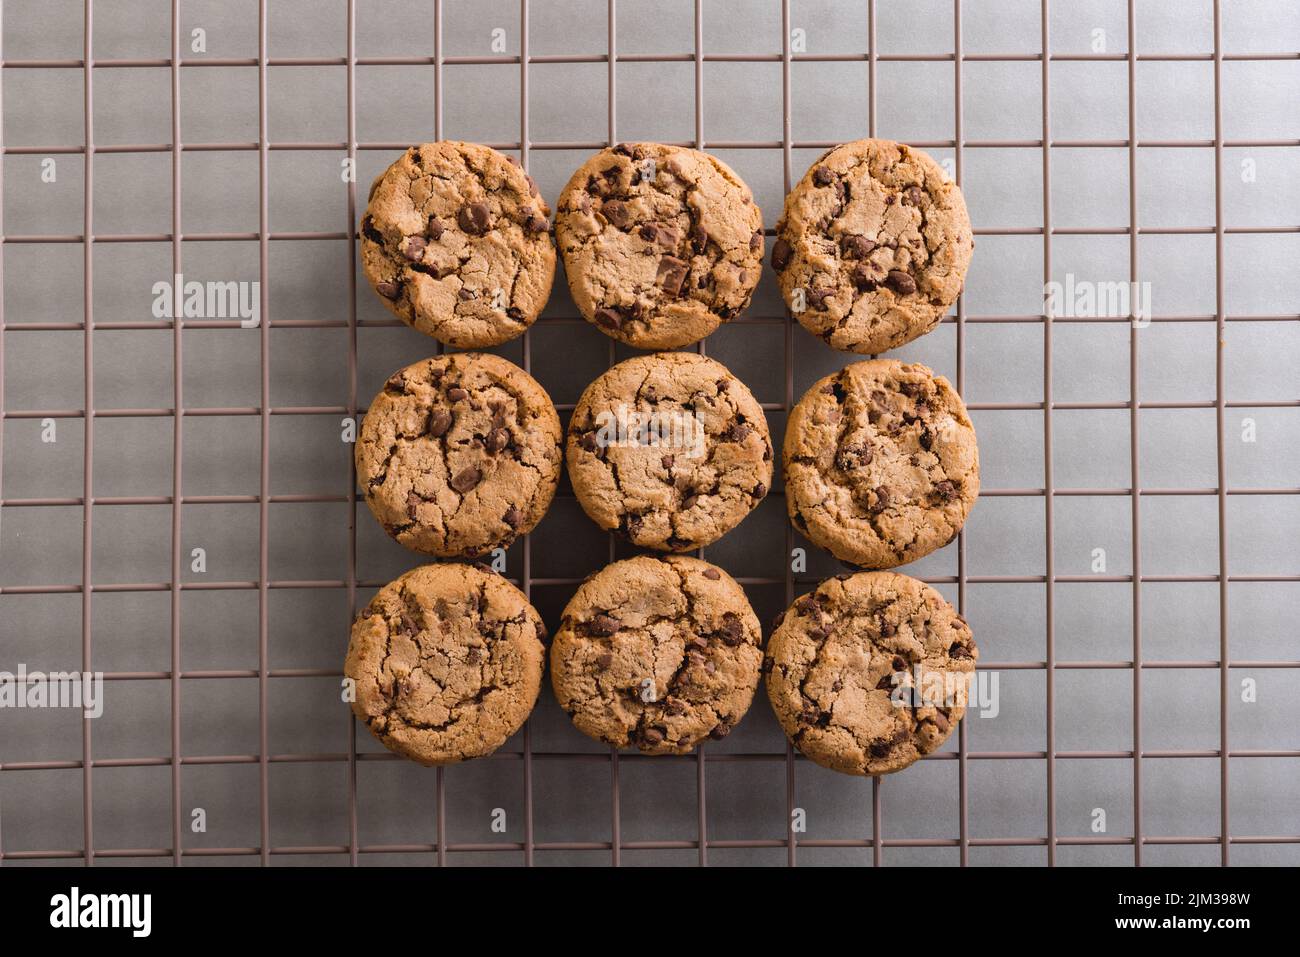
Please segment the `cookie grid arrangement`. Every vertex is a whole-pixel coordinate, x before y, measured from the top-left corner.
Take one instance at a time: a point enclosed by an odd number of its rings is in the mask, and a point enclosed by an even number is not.
[[[812,541],[866,571],[837,577],[795,602],[776,626],[764,658],[761,629],[740,586],[722,570],[695,557],[641,556],[615,563],[591,576],[567,605],[549,653],[556,698],[582,732],[616,747],[634,746],[648,754],[688,752],[705,739],[725,737],[746,711],[763,671],[773,707],[790,740],[814,761],[842,772],[876,775],[900,770],[941,745],[964,713],[965,686],[936,702],[921,698],[922,670],[968,677],[978,653],[966,622],[928,585],[884,570],[919,558],[955,537],[978,493],[978,457],[971,421],[951,386],[922,366],[871,359],[816,382],[791,413],[783,453],[790,521]],[[643,348],[689,346],[744,310],[757,283],[764,244],[759,210],[736,173],[703,151],[634,142],[604,149],[577,170],[560,196],[556,233],[573,297],[586,318],[610,337]],[[560,420],[540,383],[499,356],[462,352],[417,363],[392,374],[366,414],[356,452],[358,479],[374,517],[404,546],[444,558],[473,558],[508,544],[540,521],[559,481]],[[577,498],[591,519],[637,546],[671,554],[710,545],[745,518],[771,487],[773,450],[762,408],[726,367],[699,354],[658,353],[624,360],[587,387],[569,422],[566,459]],[[787,198],[771,257],[788,304],[804,326],[835,346],[866,352],[905,343],[933,327],[959,294],[973,243],[962,195],[930,158],[901,144],[865,139],[826,152]],[[375,181],[361,226],[363,268],[377,295],[406,323],[450,345],[494,345],[523,332],[545,304],[554,267],[546,205],[532,179],[505,157],[475,144],[433,143],[412,147]],[[459,564],[417,568],[382,589],[355,623],[344,673],[359,687],[352,709],[387,747],[425,764],[440,765],[491,753],[527,720],[540,686],[545,628],[524,595],[483,568]],[[630,411],[635,421],[625,434],[608,427]]]

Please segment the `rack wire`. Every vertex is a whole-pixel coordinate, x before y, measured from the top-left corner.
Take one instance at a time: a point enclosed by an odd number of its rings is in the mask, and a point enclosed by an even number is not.
[[[1296,323],[1298,313],[1231,315],[1225,311],[1224,238],[1236,234],[1300,233],[1300,226],[1226,226],[1223,213],[1223,150],[1232,147],[1298,147],[1300,138],[1229,139],[1224,136],[1221,66],[1229,61],[1297,61],[1300,52],[1230,54],[1223,50],[1221,0],[1213,1],[1214,50],[1207,54],[1137,53],[1135,0],[1126,2],[1127,52],[1118,54],[1052,54],[1049,0],[1040,3],[1041,53],[972,55],[963,49],[962,0],[952,0],[952,54],[891,54],[879,52],[876,0],[867,3],[866,53],[813,55],[791,51],[791,0],[780,0],[782,47],[780,54],[708,54],[702,0],[694,0],[694,51],[681,54],[624,54],[617,49],[617,0],[607,0],[607,51],[599,55],[534,55],[529,48],[530,0],[519,0],[519,55],[445,56],[443,40],[444,0],[434,0],[433,56],[360,57],[356,51],[357,0],[347,0],[347,45],[343,57],[269,57],[267,0],[258,0],[256,58],[198,58],[181,56],[181,0],[171,0],[170,57],[156,59],[97,59],[93,52],[96,0],[84,0],[84,52],[80,59],[10,59],[0,62],[0,85],[9,70],[80,69],[84,75],[84,142],[76,145],[0,146],[0,156],[77,154],[84,157],[84,222],[80,233],[5,235],[2,245],[81,244],[85,311],[80,321],[6,323],[0,301],[0,425],[19,419],[81,419],[84,423],[84,486],[81,496],[2,499],[3,509],[81,508],[83,517],[81,580],[0,587],[4,596],[68,594],[81,595],[81,669],[95,671],[92,605],[96,594],[159,591],[170,594],[170,669],[106,672],[106,681],[166,681],[170,696],[170,751],[167,755],[104,759],[92,756],[92,720],[82,719],[80,760],[23,760],[0,766],[6,776],[41,770],[81,770],[84,825],[82,847],[0,851],[0,862],[170,858],[174,864],[230,856],[257,857],[264,866],[280,855],[346,855],[352,864],[368,854],[432,854],[443,865],[451,852],[520,852],[528,865],[538,850],[603,850],[617,866],[625,850],[695,850],[702,866],[718,848],[781,848],[792,867],[803,847],[868,848],[875,866],[895,847],[956,848],[964,866],[972,847],[1044,847],[1049,865],[1065,845],[1131,846],[1134,865],[1152,845],[1214,844],[1225,866],[1235,845],[1300,843],[1300,833],[1235,835],[1230,827],[1229,770],[1232,759],[1300,758],[1300,748],[1231,749],[1228,719],[1230,669],[1300,669],[1300,660],[1233,659],[1229,645],[1228,586],[1236,582],[1297,583],[1300,575],[1228,573],[1228,496],[1300,495],[1300,487],[1229,488],[1225,463],[1225,412],[1234,408],[1297,408],[1300,401],[1229,398],[1224,386],[1224,327],[1235,322]],[[359,837],[357,771],[360,762],[401,760],[389,753],[358,753],[356,725],[349,714],[346,753],[275,753],[267,735],[271,680],[290,677],[338,678],[339,669],[272,669],[268,649],[268,595],[274,589],[342,589],[355,615],[358,591],[385,584],[358,577],[356,474],[340,475],[337,494],[271,494],[272,416],[358,416],[358,329],[401,326],[397,320],[358,318],[356,184],[346,183],[346,217],[335,231],[272,232],[268,208],[268,158],[276,151],[343,150],[355,166],[359,152],[404,150],[409,143],[360,141],[357,134],[357,66],[425,66],[432,71],[435,94],[433,139],[443,137],[444,66],[515,65],[519,71],[519,138],[488,145],[517,153],[526,169],[533,151],[599,149],[618,141],[616,81],[619,63],[693,64],[694,137],[680,145],[719,150],[780,150],[786,191],[795,179],[792,151],[837,145],[793,138],[791,64],[803,62],[866,62],[869,81],[867,135],[877,135],[877,66],[889,62],[951,63],[954,77],[953,136],[912,145],[952,151],[959,184],[969,150],[1020,148],[1041,150],[1043,215],[1041,227],[978,227],[977,236],[1041,236],[1044,283],[1052,280],[1052,239],[1061,236],[1128,236],[1129,279],[1140,279],[1139,237],[1150,235],[1213,235],[1215,248],[1215,312],[1154,316],[1154,323],[1213,323],[1218,343],[1213,401],[1139,401],[1139,336],[1129,317],[1062,317],[1045,314],[968,314],[963,298],[945,321],[956,327],[956,388],[966,393],[966,327],[983,323],[1036,324],[1043,329],[1042,401],[967,403],[972,411],[1041,411],[1043,479],[1040,487],[985,488],[985,497],[1040,498],[1046,534],[1043,575],[984,575],[970,569],[965,532],[956,539],[956,575],[927,577],[932,584],[956,585],[958,609],[966,611],[968,584],[1001,583],[1043,585],[1046,607],[1045,658],[981,662],[981,669],[1044,672],[1045,748],[1019,751],[971,751],[965,721],[959,725],[956,750],[936,753],[925,760],[957,762],[958,808],[955,836],[888,839],[879,777],[870,780],[870,838],[825,840],[802,838],[793,824],[800,759],[791,747],[769,753],[699,753],[679,760],[693,763],[696,781],[697,833],[668,840],[625,841],[620,826],[620,775],[626,764],[648,760],[640,755],[535,750],[529,723],[519,752],[499,752],[487,761],[520,762],[524,796],[523,841],[457,842],[447,829],[446,772],[436,769],[436,831],[429,843],[365,844]],[[183,403],[183,329],[230,329],[238,320],[114,321],[117,330],[172,328],[173,400],[171,407],[96,409],[93,375],[95,335],[94,251],[97,244],[170,243],[173,273],[183,272],[183,241],[257,242],[261,288],[259,404],[194,408]],[[271,838],[270,767],[298,763],[346,763],[348,839],[343,844],[274,845]],[[257,153],[259,226],[256,232],[182,232],[182,154],[197,151]],[[94,220],[94,157],[112,153],[169,153],[172,225],[167,233],[101,234]],[[181,784],[185,768],[206,765],[257,766],[260,841],[248,846],[186,847]],[[1051,179],[1053,148],[1106,148],[1127,150],[1130,222],[1122,227],[1078,228],[1053,225]],[[1142,675],[1160,669],[1216,671],[1219,678],[1219,746],[1211,749],[1154,750],[1143,746]],[[83,333],[84,401],[81,408],[4,409],[4,338],[35,331]],[[1129,670],[1133,697],[1131,748],[1066,751],[1056,748],[1056,676],[1065,670]],[[1150,228],[1138,224],[1139,148],[1201,148],[1215,153],[1215,223],[1206,226]],[[166,767],[170,773],[171,844],[167,847],[98,847],[93,826],[96,769]],[[93,488],[96,422],[114,418],[172,418],[172,494],[97,497]],[[967,140],[963,131],[963,65],[1020,61],[1041,65],[1041,136],[1028,140]],[[254,669],[195,670],[183,667],[181,597],[187,590],[256,591],[258,598],[258,666]],[[349,261],[346,318],[278,319],[268,293],[270,242],[323,241],[347,243]],[[1065,323],[1129,323],[1129,401],[1064,402],[1053,399],[1053,327]],[[185,421],[202,416],[256,417],[260,427],[260,491],[254,495],[185,495],[182,486]],[[1132,653],[1128,661],[1064,660],[1057,655],[1054,616],[1057,584],[1086,581],[1130,584],[1133,608]],[[1056,572],[1053,532],[1056,499],[1076,496],[1126,496],[1131,508],[1131,574],[1067,575]],[[706,768],[735,761],[784,764],[786,822],[783,839],[722,840],[708,836]],[[347,401],[336,405],[276,406],[271,404],[270,331],[273,327],[346,329],[348,357]],[[532,64],[585,64],[607,66],[608,114],[604,140],[534,142],[530,136],[529,77]],[[1213,497],[1217,504],[1218,573],[1156,576],[1143,573],[1140,530],[1143,499],[1171,495]],[[92,564],[92,509],[139,505],[171,506],[170,579],[129,583],[96,584]],[[342,503],[348,508],[347,578],[285,581],[271,576],[269,506],[278,503]],[[1145,487],[1139,469],[1140,411],[1149,409],[1214,410],[1217,482],[1212,488]],[[534,769],[539,761],[607,765],[611,787],[609,841],[538,841],[534,829]],[[1210,139],[1140,139],[1137,127],[1137,63],[1212,62],[1214,74],[1214,134]],[[783,114],[781,140],[725,141],[706,137],[704,91],[709,63],[779,63]],[[1053,413],[1062,410],[1128,411],[1131,470],[1128,487],[1062,488],[1053,478]],[[268,132],[268,71],[293,66],[340,66],[346,68],[346,141],[273,143]],[[1123,63],[1127,71],[1127,135],[1121,139],[1053,139],[1049,89],[1053,64],[1070,61]],[[1173,661],[1144,658],[1141,606],[1144,583],[1212,582],[1218,584],[1218,658]],[[1143,819],[1143,761],[1155,758],[1205,758],[1219,761],[1219,833],[1210,837],[1148,834]],[[182,506],[195,504],[257,505],[259,575],[245,580],[189,581],[182,578]],[[167,68],[170,72],[171,142],[105,145],[94,141],[95,72],[109,68]],[[1048,796],[1042,836],[980,837],[971,834],[968,779],[970,761],[1041,761]],[[182,746],[181,701],[189,682],[226,677],[257,680],[260,746],[256,753],[189,755]],[[258,138],[255,142],[182,142],[181,72],[212,67],[257,68]],[[1132,834],[1070,837],[1057,833],[1058,762],[1121,759],[1132,764]],[[783,414],[795,403],[795,325],[789,314],[743,316],[738,323],[780,327],[784,336],[784,398],[763,408]],[[534,586],[575,586],[581,579],[535,576],[531,536],[523,537],[520,587],[531,596]],[[787,604],[804,585],[788,567],[784,577],[741,577],[742,585],[783,587]],[[532,332],[522,339],[523,367],[532,371]],[[547,317],[541,324],[582,323],[581,318]],[[787,525],[786,553],[798,543]]]

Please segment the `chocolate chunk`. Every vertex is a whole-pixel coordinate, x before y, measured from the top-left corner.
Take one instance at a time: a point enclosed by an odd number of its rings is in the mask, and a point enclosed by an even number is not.
[[[363,220],[362,225],[362,234],[373,242],[383,245],[383,236],[373,224],[373,220],[370,216],[366,216]]]
[[[720,740],[726,737],[730,732],[731,726],[724,723],[718,723],[709,733],[709,737],[714,740]]]
[[[495,428],[489,432],[484,441],[484,445],[487,451],[494,454],[499,452],[506,448],[510,439],[508,431],[502,428]]]
[[[641,739],[645,742],[651,745],[656,745],[660,743],[665,739],[665,735],[660,729],[652,727],[648,727],[641,732]]]
[[[751,497],[757,499],[761,499],[766,495],[767,491],[766,486],[761,482],[756,484],[750,492]]]
[[[900,295],[908,295],[916,292],[917,286],[914,278],[907,272],[900,270],[890,270],[885,281],[886,285]]]
[[[431,216],[428,221],[427,232],[430,238],[435,241],[439,240],[442,236],[444,231],[444,227],[441,221],[436,217]]]
[[[601,209],[603,215],[616,228],[623,229],[630,223],[631,215],[624,202],[611,199],[604,202]]]
[[[598,325],[608,329],[617,330],[622,327],[623,319],[621,314],[615,309],[607,307],[602,307],[595,312],[595,319]]]
[[[539,196],[539,188],[535,180],[531,175],[525,174],[525,178],[531,196],[535,197]]]
[[[843,237],[840,244],[842,253],[845,258],[858,260],[865,259],[876,247],[876,243],[859,234],[851,234]]]
[[[406,239],[403,251],[404,256],[409,260],[413,262],[418,262],[421,258],[426,246],[425,240],[418,236],[411,236]]]
[[[659,262],[656,280],[664,292],[671,296],[675,297],[679,295],[686,276],[688,265],[685,261],[672,256],[663,256]]]
[[[600,613],[593,617],[587,624],[587,631],[592,635],[600,637],[611,637],[621,629],[621,622],[617,619],[604,613]]]
[[[534,215],[528,218],[524,225],[527,232],[538,234],[548,232],[549,224],[546,218]]]
[[[970,649],[958,642],[954,642],[949,649],[949,656],[954,659],[972,659],[974,656]]]
[[[594,451],[597,447],[598,443],[596,434],[593,430],[583,434],[580,438],[578,443],[581,448],[587,451]]]
[[[698,501],[698,496],[694,494],[690,494],[684,498],[681,504],[682,510],[690,510]]]
[[[472,289],[466,286],[462,286],[458,291],[458,298],[463,301],[468,301],[476,298],[476,292]]]
[[[432,414],[429,426],[429,433],[436,438],[445,435],[452,425],[453,417],[451,413],[445,410],[438,410]]]
[[[854,287],[864,292],[869,292],[875,289],[877,284],[870,266],[863,263],[856,263],[850,273],[850,279]]]
[[[887,486],[881,486],[874,489],[875,499],[874,504],[870,507],[870,511],[874,514],[878,514],[884,511],[888,507],[890,499],[890,494]]]
[[[407,501],[407,515],[413,522],[416,518],[416,512],[418,505],[424,500],[413,490],[408,492]]]
[[[376,291],[382,296],[390,300],[396,300],[400,294],[400,284],[390,281],[382,281],[376,284]]]
[[[609,652],[605,652],[596,657],[595,664],[602,670],[606,670],[610,668],[613,662],[613,655]]]
[[[891,690],[895,685],[893,675],[889,673],[887,673],[880,678],[875,686],[877,690]]]
[[[475,235],[482,235],[488,231],[490,218],[488,207],[483,203],[475,202],[462,207],[458,214],[458,224],[463,231]]]
[[[691,227],[689,231],[689,236],[693,252],[699,255],[705,252],[710,237],[706,230],[699,224],[695,223]]]
[[[675,458],[673,455],[666,455],[661,458],[661,464],[664,469],[670,469],[674,466]]]
[[[951,726],[949,721],[942,713],[936,712],[936,714],[929,718],[929,719],[941,733],[947,733]]]
[[[817,168],[813,174],[813,182],[816,186],[823,187],[830,185],[835,180],[834,172],[823,166]]]
[[[880,635],[885,638],[891,637],[895,635],[897,631],[896,625],[881,618],[879,626]]]
[[[821,286],[809,290],[808,295],[808,305],[812,308],[821,311],[826,310],[826,301],[835,297],[835,290],[830,286]]]
[[[482,650],[477,647],[470,647],[466,653],[466,661],[470,664],[476,664],[482,659]]]
[[[920,205],[924,194],[922,189],[918,186],[910,186],[904,192],[905,199],[913,205]]]
[[[758,230],[753,233],[750,242],[750,250],[753,252],[758,252],[762,250],[764,243],[764,238],[762,230]]]
[[[482,473],[478,468],[468,467],[455,475],[451,481],[451,487],[461,494],[465,494],[472,490],[482,479]]]
[[[707,568],[702,573],[704,578],[714,581],[720,580],[720,572],[715,568]]]
[[[468,398],[468,393],[465,389],[458,387],[453,387],[448,390],[447,396],[452,402],[462,401]]]
[[[512,529],[518,529],[523,520],[523,515],[516,507],[512,505],[507,510],[503,517],[503,521]]]
[[[719,437],[721,441],[735,443],[740,443],[752,432],[752,428],[747,423],[739,421],[732,421]]]
[[[724,613],[722,625],[719,632],[725,644],[731,647],[737,646],[744,642],[744,631],[743,626],[736,614],[732,612]]]
[[[774,269],[778,271],[783,271],[788,265],[792,255],[792,248],[788,242],[782,238],[777,238],[773,246],[771,258],[771,262]]]
[[[950,480],[943,480],[935,484],[935,492],[941,501],[946,502],[951,501],[957,497],[957,491],[954,483]]]

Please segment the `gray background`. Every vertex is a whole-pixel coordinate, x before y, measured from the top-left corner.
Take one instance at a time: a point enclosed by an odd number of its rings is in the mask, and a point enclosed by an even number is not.
[[[59,418],[57,444],[40,442],[40,422],[11,412],[83,409],[83,330],[24,331],[23,323],[82,321],[82,245],[13,242],[11,237],[82,232],[84,157],[57,153],[57,183],[40,182],[40,153],[4,156],[4,397],[0,588],[80,583],[82,506],[26,506],[18,500],[82,496],[82,419]],[[1229,401],[1288,404],[1226,409],[1224,454],[1229,489],[1297,486],[1299,322],[1236,319],[1296,314],[1300,295],[1300,148],[1239,146],[1223,150],[1223,224],[1289,230],[1224,237],[1225,393]],[[1118,148],[1051,147],[1051,215],[1054,228],[1117,228],[1110,236],[1053,235],[1053,275],[1122,282],[1129,273],[1127,62],[1055,59],[1050,66],[1051,139],[1120,141]],[[272,407],[348,405],[348,329],[293,326],[293,320],[347,320],[349,247],[345,240],[271,240],[267,286]],[[1141,498],[1142,576],[1203,576],[1198,582],[1142,582],[1143,659],[1217,661],[1219,656],[1218,497],[1194,493]],[[1203,668],[1143,671],[1143,751],[1206,751],[1210,756],[1142,760],[1144,835],[1213,838],[1219,834],[1219,670]],[[1040,140],[1040,61],[963,63],[963,185],[977,230],[1042,227],[1042,149],[970,147],[970,142]],[[340,148],[269,152],[270,229],[275,233],[351,229],[339,167],[348,133],[344,66],[272,66],[268,70],[269,140],[338,144]],[[269,505],[270,579],[348,579],[350,447],[339,442],[339,414],[271,416],[271,493],[337,495],[339,502]],[[1215,397],[1215,235],[1140,235],[1137,261],[1159,317],[1210,317],[1156,323],[1137,333],[1140,402],[1212,403]],[[1132,512],[1128,494],[1055,497],[1055,574],[1089,577],[1092,548],[1106,548],[1109,580],[1055,583],[1056,660],[1124,663],[1132,658]],[[111,764],[170,754],[170,681],[111,680],[104,717],[93,723],[96,850],[171,848],[170,767]],[[356,139],[400,144],[431,139],[439,92],[446,138],[518,143],[520,66],[446,64],[440,92],[431,65],[356,67]],[[963,394],[975,409],[986,492],[1044,486],[1043,411],[987,407],[1043,401],[1043,323],[967,321]],[[94,407],[171,408],[173,329],[112,330],[112,323],[150,321],[151,284],[171,274],[171,242],[96,244],[94,248]],[[1296,661],[1300,598],[1300,495],[1229,495],[1228,573],[1291,579],[1228,583],[1229,649],[1233,661]],[[0,791],[0,853],[82,849],[82,723],[74,712],[0,711]],[[1300,836],[1300,669],[1247,668],[1230,673],[1230,748],[1286,754],[1230,759],[1231,834]],[[533,760],[535,842],[610,841],[610,765],[601,748],[575,732],[546,689],[530,723],[533,754],[585,752],[596,760]],[[786,830],[784,739],[761,692],[745,722],[705,755],[776,755],[776,759],[707,762],[708,840],[783,840]],[[268,772],[271,847],[349,844],[347,761],[273,761]],[[360,845],[431,844],[438,810],[435,773],[400,760],[357,763]],[[504,757],[445,770],[445,833],[456,844],[523,841],[523,762]],[[782,140],[782,64],[707,61],[703,71],[704,142]],[[350,613],[346,588],[269,591],[269,668],[339,671]],[[1132,750],[1132,669],[1122,667],[1056,672],[1057,751]],[[1223,137],[1295,143],[1300,135],[1300,58],[1223,63]],[[259,227],[257,150],[183,152],[182,231],[255,233]],[[258,669],[258,590],[246,588],[181,592],[183,671]],[[171,668],[169,591],[92,593],[93,668],[116,673]],[[620,761],[623,842],[697,839],[696,758]],[[81,668],[81,594],[0,594],[0,670]],[[96,234],[170,233],[171,153],[107,153],[94,157]],[[82,69],[6,69],[2,115],[7,149],[83,143]],[[968,763],[970,837],[1042,839],[1047,831],[1046,761],[972,759]],[[1043,495],[985,495],[966,526],[967,576],[1042,576],[1046,559]],[[1130,399],[1128,325],[1057,321],[1051,334],[1054,401],[1126,403]],[[1216,488],[1215,409],[1141,409],[1138,462],[1143,489]],[[173,418],[153,416],[96,419],[94,496],[170,496]],[[1143,228],[1214,226],[1214,150],[1137,147],[1138,217]],[[1124,490],[1130,485],[1129,409],[1053,410],[1055,487]],[[791,133],[795,142],[841,141],[868,134],[869,72],[867,61],[793,63]],[[187,328],[183,333],[185,409],[259,406],[261,343],[257,330]],[[953,63],[894,60],[877,64],[878,135],[920,143],[954,138]],[[606,63],[531,64],[529,137],[534,144],[606,139]],[[276,755],[346,755],[350,722],[334,677],[271,677],[268,689],[269,750]],[[1212,61],[1136,63],[1138,141],[1214,138]],[[618,63],[618,139],[695,140],[693,62]],[[171,505],[94,507],[93,583],[169,582]],[[180,707],[185,758],[258,752],[258,679],[247,677],[183,679]],[[259,490],[259,417],[184,418],[184,495],[256,495]],[[981,234],[963,301],[967,318],[1041,313],[1043,236]],[[182,767],[182,809],[206,808],[208,833],[183,835],[186,849],[259,846],[258,764],[197,763]],[[257,69],[243,66],[181,69],[182,141],[254,143],[258,135]],[[1045,585],[970,582],[964,603],[986,663],[1045,660]],[[169,143],[170,69],[98,67],[94,76],[96,144]],[[769,273],[744,321],[721,328],[706,345],[766,403],[784,404],[785,314]],[[1088,837],[1092,808],[1107,809],[1109,838],[1132,835],[1132,759],[1057,757],[1058,836]],[[886,839],[958,837],[958,761],[929,759],[881,785]],[[207,549],[206,582],[258,580],[258,505],[185,504],[181,550]],[[1001,670],[1001,716],[966,720],[969,752],[1042,751],[1046,746],[1045,670]],[[798,761],[795,798],[814,841],[871,839],[872,785]],[[609,363],[608,340],[583,322],[541,322],[530,332],[532,371],[563,406]],[[4,0],[4,59],[81,59],[82,0]],[[579,577],[606,563],[608,542],[581,513],[566,486],[531,542],[533,577]],[[270,57],[343,57],[347,26],[344,0],[269,0]],[[252,0],[182,0],[183,58],[257,57],[257,4]],[[357,0],[357,56],[433,56],[433,0]],[[168,58],[171,5],[163,0],[95,3],[95,58]],[[433,352],[433,341],[393,324],[360,279],[357,401],[363,405],[391,370]],[[740,577],[783,580],[787,564],[784,502],[776,494],[706,555]],[[702,21],[706,54],[781,54],[781,3],[705,0]],[[530,55],[606,53],[606,2],[531,0]],[[965,54],[1039,54],[1039,2],[963,0]],[[880,54],[952,54],[953,0],[878,0]],[[1300,52],[1300,10],[1284,0],[1223,0],[1225,53]],[[1137,52],[1207,54],[1213,50],[1212,3],[1136,0]],[[676,55],[695,50],[692,2],[618,2],[618,53]],[[444,2],[443,55],[488,57],[493,27],[520,53],[518,0]],[[1127,3],[1054,1],[1049,8],[1052,53],[1090,53],[1093,29],[1105,29],[1108,53],[1126,53]],[[793,0],[790,25],[806,30],[809,54],[866,54],[866,3]],[[258,242],[184,242],[188,279],[257,279]],[[715,149],[752,186],[770,229],[784,198],[782,149]],[[356,526],[358,580],[382,583],[420,561],[385,536],[361,505]],[[893,354],[957,376],[957,325],[949,323]],[[795,391],[856,357],[835,353],[794,327]],[[529,167],[551,200],[589,150],[532,149]],[[1217,864],[1217,843],[1145,846],[1143,863]],[[1233,864],[1300,864],[1300,843],[1233,844]],[[1045,864],[1041,846],[971,846],[970,864]],[[1061,845],[1061,864],[1131,864],[1133,847]],[[884,864],[956,864],[958,848],[886,847]],[[710,863],[784,864],[787,849],[708,847]],[[871,848],[799,847],[799,863],[869,864]],[[957,575],[955,544],[905,570],[922,578]],[[698,850],[623,850],[622,863],[695,863]],[[533,602],[553,625],[573,586],[533,586]],[[783,583],[746,589],[764,622],[786,604]],[[605,850],[536,852],[536,863],[607,864]],[[397,150],[358,152],[359,195]],[[450,852],[449,863],[519,864],[523,852]],[[812,546],[799,592],[840,567]],[[361,863],[431,863],[434,854],[361,854]],[[346,863],[348,856],[271,854],[273,864]],[[577,316],[561,276],[546,316]],[[186,858],[186,864],[258,864],[255,855]],[[794,149],[790,171],[798,178],[819,150]],[[207,54],[188,54],[189,31],[207,30]],[[1238,700],[1242,677],[1258,681],[1258,703]],[[507,810],[507,834],[492,833],[490,810]],[[1256,419],[1258,442],[1239,441],[1244,417]],[[508,574],[521,573],[522,545],[514,546]],[[358,750],[383,752],[361,728]],[[97,864],[158,862],[127,855]],[[520,341],[498,351],[520,362]],[[72,763],[34,771],[22,762]]]

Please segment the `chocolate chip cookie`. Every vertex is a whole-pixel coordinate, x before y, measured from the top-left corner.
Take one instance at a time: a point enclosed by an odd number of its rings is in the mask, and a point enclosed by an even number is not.
[[[897,772],[940,747],[965,712],[969,677],[974,671],[978,653],[968,624],[937,591],[919,581],[893,572],[861,573],[825,581],[812,593],[802,596],[780,617],[770,638],[764,663],[769,698],[784,731],[798,749],[817,764],[848,774],[875,775]]]
[[[609,336],[642,349],[667,349],[692,344],[747,308],[760,275],[763,249],[762,219],[748,186],[724,163],[705,152],[653,143],[625,143],[600,151],[575,172],[558,199],[556,232],[572,296],[584,316]]]
[[[426,765],[443,765],[493,753],[524,724],[538,697],[545,661],[545,628],[539,615],[521,592],[502,577],[476,567],[453,563],[419,566],[381,589],[353,625],[344,671],[355,684],[354,712],[386,748]]]
[[[843,561],[870,568],[889,568],[918,559],[955,539],[979,493],[979,467],[975,433],[962,401],[947,381],[920,364],[905,364],[892,360],[869,360],[853,364],[818,381],[799,401],[788,420],[783,451],[787,510],[796,529]]]
[[[409,548],[442,557],[473,557],[508,544],[537,525],[549,506],[559,480],[562,432],[558,416],[544,388],[515,364],[492,354],[456,353],[423,360],[392,374],[366,411],[355,453],[358,483],[373,514],[390,535]]]
[[[550,209],[540,196],[535,182],[510,158],[482,145],[444,140],[410,148],[373,183],[361,228],[361,256],[364,273],[386,307],[410,326],[455,348],[483,348],[518,337],[534,322],[548,300],[554,276],[556,257],[549,224]]]
[[[678,552],[709,545],[739,523],[767,495],[772,479],[772,448],[764,412],[746,387],[720,363],[695,353],[663,353],[631,358],[611,368],[585,389],[570,419],[566,457],[574,492],[587,514],[603,529],[616,530],[636,546]]]
[[[937,163],[923,152],[895,142],[870,139],[843,144],[822,156],[787,196],[771,258],[786,303],[802,325],[836,349],[874,355],[900,346],[933,329],[959,296],[973,249],[972,229],[962,194]]]
[[[760,626],[741,588],[725,571],[693,557],[642,555],[607,566],[582,584],[565,609],[551,648],[552,682],[556,697],[581,732],[619,748],[634,746],[649,754],[683,754],[707,738],[724,738],[747,711],[759,679],[762,658]]]

